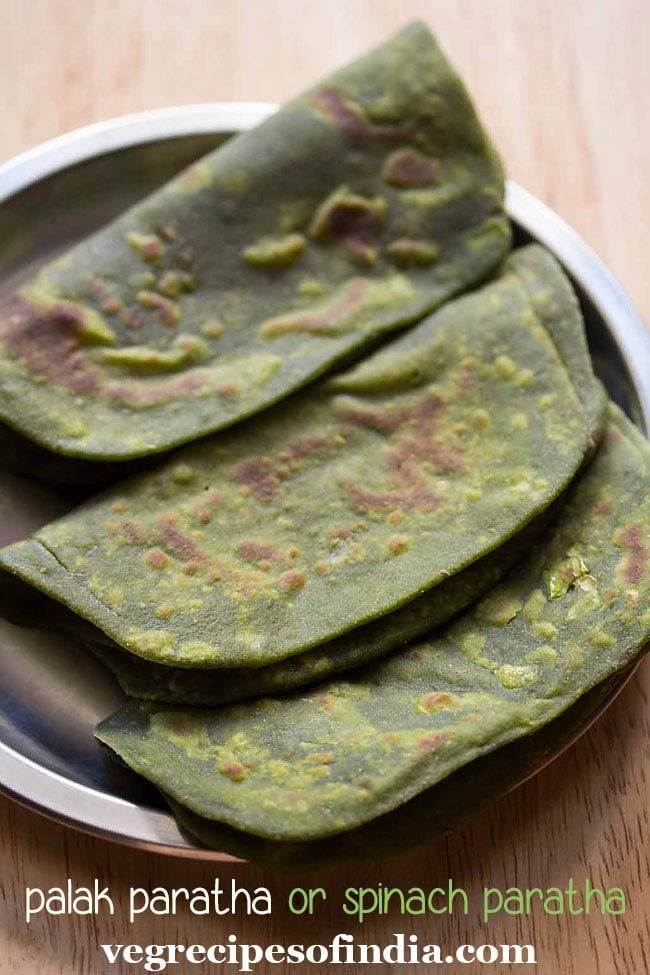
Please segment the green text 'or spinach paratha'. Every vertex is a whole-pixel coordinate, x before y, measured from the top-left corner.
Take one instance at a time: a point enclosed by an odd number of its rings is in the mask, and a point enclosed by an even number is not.
[[[551,722],[594,686],[632,662],[650,637],[650,448],[623,417],[613,411],[605,440],[592,465],[569,493],[558,522],[528,558],[471,609],[442,631],[346,679],[327,682],[306,693],[213,709],[182,710],[135,702],[100,725],[96,736],[132,768],[142,774],[193,813],[269,839],[311,840],[349,830],[397,807],[471,761]]]
[[[163,451],[250,416],[282,398],[383,333],[416,320],[453,295],[485,278],[509,250],[510,232],[503,210],[502,169],[461,83],[424,26],[415,24],[366,57],[339,71],[256,128],[233,139],[0,300],[0,420],[58,454],[97,460],[125,460]]]
[[[543,249],[534,247],[514,254],[497,280],[448,305],[354,369],[305,392],[232,431],[187,448],[159,468],[124,483],[0,553],[0,565],[96,625],[122,648],[154,662],[178,666],[228,668],[268,665],[305,651],[397,608],[491,552],[549,507],[572,479],[598,434],[594,404],[603,394],[585,362],[580,389],[575,390],[564,349],[553,344],[558,331],[587,357],[578,305],[558,265]],[[538,282],[535,290],[526,281],[533,273]]]

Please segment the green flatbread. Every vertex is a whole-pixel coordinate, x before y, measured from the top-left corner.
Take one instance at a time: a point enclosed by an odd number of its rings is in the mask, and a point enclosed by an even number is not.
[[[61,604],[9,573],[0,573],[0,607],[5,618],[20,626],[65,630],[89,647],[114,674],[125,693],[134,698],[194,706],[214,706],[292,689],[362,665],[443,624],[490,589],[529,548],[537,536],[559,510],[561,499],[500,547],[393,612],[305,652],[270,665],[251,668],[207,669],[176,667],[154,663],[123,650],[89,622],[82,619]]]
[[[397,608],[491,552],[550,506],[570,481],[599,435],[602,390],[588,369],[588,358],[578,305],[558,265],[543,249],[533,246],[513,255],[496,281],[448,305],[355,368],[280,405],[233,431],[191,446],[154,471],[124,483],[21,542],[0,551],[0,565],[96,625],[117,644],[142,658],[174,666],[229,668],[268,665],[298,654]],[[565,353],[552,342],[555,333],[573,337],[576,358],[583,357],[580,389],[574,389]],[[534,273],[536,290],[526,282]]]
[[[0,300],[0,419],[56,453],[99,460],[124,460],[160,452],[230,425],[269,406],[388,331],[417,320],[450,297],[485,278],[509,250],[510,232],[503,210],[502,168],[460,81],[424,25],[414,24],[378,49],[336,73],[258,127],[231,140]]]
[[[96,736],[125,762],[195,814],[268,839],[299,841],[324,837],[355,828],[395,808],[477,758],[548,724],[597,684],[629,665],[644,647],[650,635],[650,447],[616,411],[594,462],[568,495],[559,520],[546,539],[491,592],[446,629],[344,680],[334,680],[305,693],[209,710],[178,710],[135,701],[97,727]]]
[[[511,566],[525,553],[549,519],[549,512],[545,512],[524,529],[497,549],[393,612],[305,652],[270,665],[253,668],[211,669],[182,668],[157,664],[138,657],[101,638],[100,631],[81,630],[81,638],[114,673],[123,690],[133,698],[194,706],[214,706],[292,689],[356,667],[375,659],[446,622],[492,587]],[[80,629],[76,618],[59,621],[69,630]],[[32,611],[29,618],[40,620],[44,614]]]
[[[634,664],[630,669],[617,674],[585,694],[563,714],[541,730],[518,739],[473,761],[396,809],[352,830],[319,840],[298,842],[268,840],[198,816],[169,797],[165,796],[182,830],[204,846],[277,870],[321,869],[338,863],[371,859],[380,860],[400,855],[420,846],[432,844],[435,840],[473,819],[486,808],[540,770],[579,736],[629,677],[633,669]]]

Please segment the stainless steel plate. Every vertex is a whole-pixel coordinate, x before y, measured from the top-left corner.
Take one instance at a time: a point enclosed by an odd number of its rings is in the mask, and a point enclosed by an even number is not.
[[[95,743],[91,732],[96,723],[118,707],[125,698],[105,669],[69,637],[15,627],[0,618],[0,786],[7,794],[55,819],[100,836],[165,853],[218,860],[235,859],[225,854],[204,849],[183,837],[155,791],[108,759]],[[237,131],[252,127],[276,110],[269,104],[214,104],[156,111],[96,124],[44,144],[0,168],[0,291],[14,286],[41,264],[107,221]],[[617,282],[581,239],[549,209],[513,183],[508,186],[507,206],[520,240],[537,239],[553,250],[573,278],[583,302],[591,350],[599,373],[613,397],[646,431],[650,430],[650,334]],[[72,506],[65,493],[6,473],[0,473],[0,543],[17,540]]]

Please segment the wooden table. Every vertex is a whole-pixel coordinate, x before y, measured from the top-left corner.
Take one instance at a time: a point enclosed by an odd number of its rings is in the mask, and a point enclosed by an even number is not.
[[[109,116],[166,105],[218,100],[282,100],[416,16],[428,21],[463,74],[507,164],[510,175],[561,213],[609,264],[649,320],[650,118],[650,2],[643,0],[339,0],[2,0],[0,7],[0,158],[5,158],[59,133]],[[453,836],[401,859],[330,871],[325,877],[273,877],[249,865],[211,866],[133,852],[62,828],[5,800],[0,800],[0,971],[20,975],[88,975],[143,970],[108,966],[97,947],[101,942],[211,943],[231,931],[258,942],[324,941],[338,931],[359,932],[336,908],[340,891],[348,885],[386,883],[430,887],[450,877],[474,895],[483,885],[564,886],[569,878],[625,888],[630,903],[625,918],[512,917],[484,928],[477,917],[404,922],[392,916],[363,926],[368,940],[383,942],[399,929],[442,944],[535,942],[541,975],[640,975],[650,969],[650,875],[647,754],[650,743],[650,661],[597,726],[549,769]],[[130,885],[207,886],[215,875],[247,886],[270,885],[277,903],[272,917],[240,921],[195,918],[188,914],[135,924],[131,930],[108,919],[39,919],[26,929],[21,916],[25,885],[56,886],[69,876],[80,885],[98,877],[123,897]],[[290,920],[284,905],[290,887],[318,882],[328,887],[331,908],[310,920]],[[258,971],[285,974],[284,966],[269,966]],[[501,970],[468,965],[463,972]],[[181,966],[167,971],[204,971]]]

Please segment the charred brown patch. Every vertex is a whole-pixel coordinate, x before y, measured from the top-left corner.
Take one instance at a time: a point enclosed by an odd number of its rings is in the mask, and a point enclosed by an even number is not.
[[[273,464],[270,458],[260,458],[243,462],[234,469],[232,476],[237,483],[248,488],[260,501],[268,503],[274,498],[279,482],[273,471]]]
[[[428,393],[413,405],[386,410],[354,407],[345,407],[340,410],[341,419],[354,425],[369,428],[385,434],[393,434],[401,428],[410,427],[415,427],[420,434],[426,435],[429,431],[430,424],[434,421],[445,407],[445,403],[442,398],[432,393]]]
[[[627,527],[619,536],[619,542],[627,551],[627,557],[621,569],[621,573],[624,580],[630,586],[640,584],[645,574],[648,557],[648,550],[643,539],[643,525],[637,522]]]
[[[279,579],[280,585],[285,589],[289,591],[296,591],[301,589],[305,586],[307,579],[304,573],[297,570],[289,570],[281,575]]]
[[[448,692],[431,692],[422,696],[417,703],[417,711],[427,714],[453,707],[454,701],[454,697]]]
[[[236,550],[238,555],[246,561],[254,563],[267,562],[273,565],[286,565],[288,561],[282,553],[273,545],[269,543],[254,541],[244,541],[239,543]]]
[[[175,525],[179,524],[181,519],[179,514],[176,512],[169,512],[160,516],[159,521],[161,524],[170,525]]]
[[[98,373],[81,351],[79,338],[83,328],[83,314],[72,302],[61,301],[47,308],[42,308],[18,295],[11,295],[0,301],[0,338],[9,357],[20,360],[31,372],[44,377],[74,393],[88,395],[98,388]]]
[[[463,466],[462,451],[458,446],[446,442],[441,438],[435,437],[425,441],[407,439],[401,443],[390,452],[388,461],[390,469],[409,479],[415,476],[413,465],[416,461],[429,464],[441,473],[451,473],[461,470]]]
[[[225,381],[217,384],[216,390],[219,395],[226,397],[232,397],[237,395],[239,391],[237,384],[231,381]]]
[[[302,460],[322,453],[328,449],[330,445],[329,438],[322,436],[311,436],[313,437],[302,438],[295,441],[291,444],[287,450],[282,453],[281,459],[286,460]]]
[[[157,527],[160,537],[168,551],[178,558],[187,563],[201,564],[207,561],[206,557],[194,540],[186,535],[167,520],[162,518],[157,521]]]
[[[232,762],[234,763],[224,763],[219,766],[219,771],[224,775],[234,782],[242,781],[246,776],[246,770],[242,764]]]
[[[350,139],[375,142],[388,145],[396,145],[403,141],[407,140],[413,136],[413,127],[409,125],[394,126],[390,125],[380,125],[370,122],[365,115],[361,107],[356,103],[343,97],[331,88],[323,88],[311,95],[311,104],[344,132]]]
[[[319,218],[312,228],[312,235],[318,239],[334,242],[344,242],[351,238],[359,240],[370,239],[380,230],[384,208],[378,205],[373,201],[351,196],[342,198],[333,199],[326,204],[323,210],[319,211]]]
[[[352,407],[340,411],[341,419],[356,426],[365,427],[384,434],[391,434],[400,427],[404,421],[404,410],[386,410]]]
[[[159,323],[166,328],[172,328],[176,326],[180,318],[180,313],[177,305],[169,298],[152,291],[144,289],[138,292],[136,296],[138,303],[154,313]]]
[[[181,398],[194,392],[202,387],[205,381],[204,375],[195,371],[174,379],[163,382],[143,382],[137,384],[112,383],[106,386],[105,393],[112,400],[125,406],[142,407],[151,406]]]
[[[142,323],[142,317],[136,312],[129,309],[124,309],[120,315],[121,320],[124,325],[131,330],[135,330],[141,327]]]
[[[160,549],[149,549],[144,556],[144,560],[149,567],[158,570],[163,570],[171,564],[171,561],[168,555]]]
[[[448,741],[451,739],[452,735],[448,732],[438,732],[438,733],[426,735],[420,738],[418,745],[418,751],[424,753],[429,753],[438,749]]]
[[[428,393],[414,406],[405,410],[401,426],[409,435],[389,450],[388,461],[389,468],[408,484],[417,478],[413,465],[418,462],[432,466],[440,472],[449,473],[462,469],[462,452],[459,446],[443,439],[436,434],[438,420],[445,406],[441,397]]]
[[[123,305],[118,296],[111,296],[103,300],[100,305],[100,308],[103,313],[109,315],[117,315],[122,311]]]
[[[309,233],[312,238],[327,243],[345,245],[355,259],[364,265],[372,265],[376,259],[376,251],[370,244],[379,232],[386,212],[386,201],[381,198],[367,198],[342,188],[335,191],[319,208],[312,222]]]
[[[430,186],[439,182],[441,174],[439,160],[423,154],[412,148],[401,148],[390,154],[384,164],[382,171],[382,179],[390,185],[399,188],[421,188]]]
[[[429,486],[424,474],[428,470],[440,473],[453,473],[463,468],[463,457],[461,447],[437,435],[438,418],[445,407],[444,399],[432,393],[427,393],[410,406],[391,411],[367,410],[347,410],[343,416],[346,420],[395,437],[395,442],[387,452],[387,466],[395,486],[380,491],[368,489],[351,481],[344,483],[352,509],[362,514],[375,510],[398,509],[432,511],[443,501],[441,495]]]
[[[130,545],[137,544],[143,540],[145,536],[141,527],[136,523],[132,521],[125,521],[119,526],[126,542]]]
[[[293,332],[305,332],[311,334],[327,334],[342,327],[363,302],[368,286],[367,280],[360,278],[352,278],[337,297],[327,305],[316,310],[290,313],[266,321],[260,327],[260,334],[266,338]]]
[[[127,234],[126,239],[127,243],[138,253],[142,260],[148,263],[155,263],[161,260],[164,255],[164,246],[163,242],[159,236],[155,234],[143,234],[135,231]]]
[[[433,511],[442,503],[443,499],[440,494],[423,485],[416,486],[406,489],[387,491],[375,491],[367,490],[352,482],[346,482],[345,486],[348,493],[348,500],[355,513],[368,514],[375,510],[383,510],[393,507],[398,504],[408,510]]]

